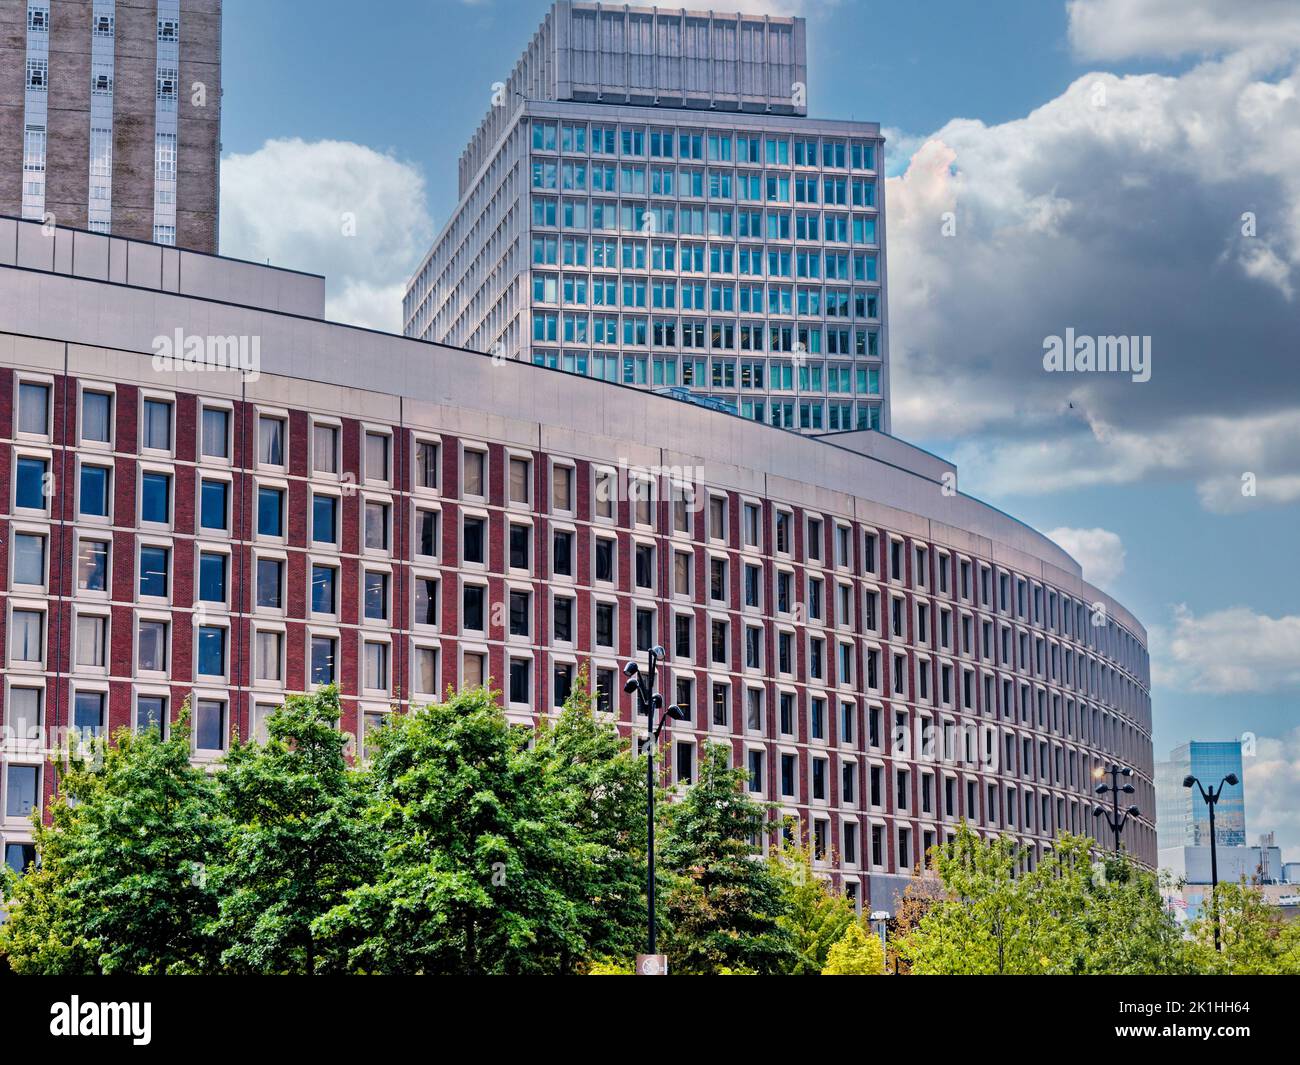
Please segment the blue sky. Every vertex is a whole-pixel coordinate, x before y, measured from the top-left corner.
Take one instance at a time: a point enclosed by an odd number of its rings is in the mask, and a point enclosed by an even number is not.
[[[1059,537],[1096,581],[1133,609],[1151,630],[1158,684],[1153,695],[1157,758],[1181,740],[1258,736],[1247,777],[1248,831],[1274,829],[1300,855],[1300,585],[1300,368],[1300,14],[1285,0],[1182,0],[1019,0],[900,2],[774,0],[768,9],[808,17],[810,113],[879,121],[891,137],[887,195],[896,432],[958,462],[962,488]],[[541,0],[391,1],[360,20],[355,0],[227,0],[225,7],[223,251],[329,274],[332,316],[394,329],[402,284],[455,203],[456,158],[549,5]],[[1147,384],[1042,373],[1042,339],[1070,327],[1089,333],[1151,336],[1154,374]],[[346,242],[333,229],[339,211],[357,211],[363,232]],[[940,236],[939,218],[950,210],[959,224],[955,240]],[[1241,495],[1240,478],[1255,475],[1257,495]]]

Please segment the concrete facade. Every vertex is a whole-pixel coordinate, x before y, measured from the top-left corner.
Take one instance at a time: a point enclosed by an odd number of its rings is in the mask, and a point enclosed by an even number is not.
[[[36,224],[21,225],[15,262],[0,265],[0,499],[0,634],[5,650],[0,836],[20,859],[30,837],[30,812],[50,799],[52,743],[70,728],[100,734],[193,704],[205,725],[194,756],[217,760],[235,733],[247,737],[285,693],[339,683],[346,731],[361,737],[386,714],[490,677],[511,717],[526,723],[552,711],[585,664],[602,708],[629,735],[642,727],[617,671],[653,641],[671,649],[663,680],[693,711],[662,738],[666,783],[688,786],[703,742],[727,743],[758,796],[799,819],[823,870],[866,906],[888,904],[911,869],[965,817],[983,833],[1012,833],[1032,865],[1057,831],[1091,832],[1093,770],[1114,759],[1134,767],[1140,817],[1125,830],[1126,846],[1155,865],[1148,661],[1144,628],[1122,605],[1084,582],[1075,560],[1041,534],[949,486],[950,464],[877,432],[815,439],[618,385],[230,300],[253,275],[289,306],[299,283],[253,265],[203,257],[211,289],[148,287],[146,269],[125,284],[54,270]],[[157,361],[158,337],[187,336],[256,340],[254,372],[202,370]]]
[[[215,253],[218,231],[221,75],[221,0],[62,0],[9,0],[0,7],[0,215],[33,218],[52,216],[57,224]],[[33,57],[48,55],[45,85],[34,84]]]

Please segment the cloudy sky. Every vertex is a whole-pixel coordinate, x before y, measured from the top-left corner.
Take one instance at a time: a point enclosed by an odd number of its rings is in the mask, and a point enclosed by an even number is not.
[[[1146,623],[1152,637],[1156,757],[1184,739],[1252,739],[1247,765],[1248,832],[1272,829],[1300,860],[1300,264],[1300,5],[1291,0],[929,0],[749,0],[729,6],[808,16],[812,114],[879,121],[890,136],[887,196],[895,433],[957,461],[964,489],[1047,531]],[[328,274],[331,317],[398,331],[402,285],[455,203],[456,158],[549,5],[543,0],[392,0],[364,21],[351,0],[226,0],[222,246],[225,253]],[[1044,339],[1076,333],[1150,337],[1151,378],[1043,372]]]

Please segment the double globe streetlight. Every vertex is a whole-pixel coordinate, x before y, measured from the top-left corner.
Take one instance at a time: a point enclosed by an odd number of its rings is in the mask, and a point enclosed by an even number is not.
[[[648,927],[648,955],[655,956],[657,951],[655,864],[655,757],[660,734],[668,720],[688,720],[689,708],[676,704],[664,708],[662,695],[655,690],[659,667],[667,657],[663,646],[655,645],[648,650],[648,669],[644,674],[634,661],[627,662],[623,670],[626,680],[624,687],[625,692],[638,694],[638,710],[646,715],[650,729],[646,745],[647,763],[647,889]]]
[[[1214,928],[1214,941],[1216,951],[1221,950],[1220,933],[1217,898],[1218,877],[1217,872],[1217,836],[1215,826],[1215,809],[1223,793],[1225,786],[1235,786],[1240,782],[1235,773],[1230,772],[1223,777],[1216,790],[1213,786],[1207,790],[1194,775],[1188,774],[1183,781],[1183,786],[1189,789],[1195,786],[1198,790],[1209,811],[1209,826],[1211,857],[1211,870],[1212,888],[1211,903]]]

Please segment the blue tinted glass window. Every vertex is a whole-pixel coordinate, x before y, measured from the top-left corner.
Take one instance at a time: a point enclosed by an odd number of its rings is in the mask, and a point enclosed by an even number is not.
[[[17,462],[17,485],[15,497],[15,506],[29,509],[44,510],[46,505],[44,493],[44,479],[48,463],[40,459],[20,457]]]
[[[205,553],[200,556],[199,587],[199,600],[209,602],[226,602],[226,556],[222,554]]]
[[[146,522],[165,523],[169,521],[169,507],[170,479],[167,475],[158,473],[143,473],[142,481],[141,520]]]
[[[148,546],[142,546],[140,550],[140,594],[147,596],[166,597],[168,593],[168,552],[165,548]]]
[[[198,674],[210,676],[223,676],[225,669],[225,630],[217,627],[206,626],[199,629],[198,648]]]
[[[335,572],[333,568],[322,566],[313,566],[312,575],[312,611],[319,613],[335,613]]]
[[[108,468],[95,466],[83,466],[81,470],[80,487],[80,511],[82,515],[104,517],[108,516],[108,495],[109,473]]]
[[[227,529],[227,503],[229,486],[225,481],[202,481],[200,511],[200,524],[203,529]]]
[[[258,535],[279,537],[283,535],[283,493],[280,489],[260,488],[258,494]]]
[[[332,544],[337,542],[337,500],[331,496],[314,496],[313,511],[313,541]]]

